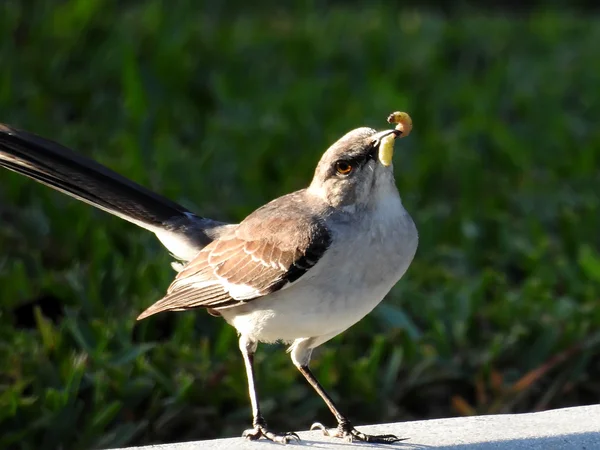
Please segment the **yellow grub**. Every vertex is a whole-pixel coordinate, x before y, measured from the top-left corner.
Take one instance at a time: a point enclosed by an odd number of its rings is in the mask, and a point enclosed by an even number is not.
[[[388,123],[397,123],[395,129],[401,132],[403,134],[399,137],[405,137],[409,135],[411,131],[413,126],[411,117],[407,113],[403,112],[395,112],[390,114],[387,119]]]
[[[389,134],[382,138],[379,147],[379,154],[378,154],[380,162],[385,166],[391,166],[392,162],[394,150],[395,134]]]
[[[394,112],[388,116],[387,121],[389,123],[393,123],[397,124],[395,129],[400,132],[400,136],[393,133],[391,133],[381,139],[378,156],[381,163],[385,166],[390,166],[392,162],[394,150],[394,144],[396,137],[404,137],[408,136],[412,129],[412,119],[406,112]]]

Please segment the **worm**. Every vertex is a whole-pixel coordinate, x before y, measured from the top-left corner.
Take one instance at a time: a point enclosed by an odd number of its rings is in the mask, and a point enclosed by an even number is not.
[[[405,137],[409,135],[413,127],[412,120],[408,113],[404,112],[398,112],[398,111],[390,114],[387,119],[387,122],[391,124],[395,123],[396,125],[395,129],[401,133],[401,137]]]

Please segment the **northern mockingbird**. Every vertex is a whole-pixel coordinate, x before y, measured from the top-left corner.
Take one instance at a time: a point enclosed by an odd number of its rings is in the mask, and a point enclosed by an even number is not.
[[[240,349],[245,363],[253,416],[253,427],[242,434],[252,440],[262,437],[282,443],[298,438],[295,433],[277,434],[269,429],[261,413],[255,387],[253,358],[259,342],[273,343],[280,341],[291,344],[289,350],[293,363],[323,399],[337,420],[337,428],[330,430],[317,423],[311,428],[321,428],[326,435],[369,442],[394,442],[400,439],[392,435],[371,436],[356,430],[347,417],[342,414],[309,369],[312,350],[357,323],[375,307],[405,273],[416,251],[418,236],[413,220],[404,208],[394,181],[392,159],[394,139],[410,132],[412,122],[406,113],[393,113],[387,121],[398,125],[393,129],[380,132],[364,127],[350,131],[327,149],[318,163],[313,179],[307,188],[278,198],[254,211],[239,224],[227,224],[198,216],[181,206],[54,142],[5,125],[0,125],[0,166],[15,171],[153,232],[180,263],[176,268],[179,272],[163,297],[139,315],[138,320],[160,312],[204,308],[212,315],[221,317],[238,330]]]

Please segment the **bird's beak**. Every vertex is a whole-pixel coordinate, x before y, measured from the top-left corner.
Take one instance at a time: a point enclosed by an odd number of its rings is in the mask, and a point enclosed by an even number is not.
[[[373,138],[376,146],[378,146],[378,159],[383,165],[387,167],[391,165],[393,157],[394,149],[394,145],[396,138],[401,136],[402,132],[398,130],[394,129],[395,130],[386,130],[376,134]]]

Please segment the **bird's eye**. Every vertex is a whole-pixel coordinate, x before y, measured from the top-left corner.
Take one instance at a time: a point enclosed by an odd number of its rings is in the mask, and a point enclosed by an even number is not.
[[[342,175],[348,175],[353,169],[352,165],[348,162],[343,160],[341,161],[336,162],[336,172]]]

